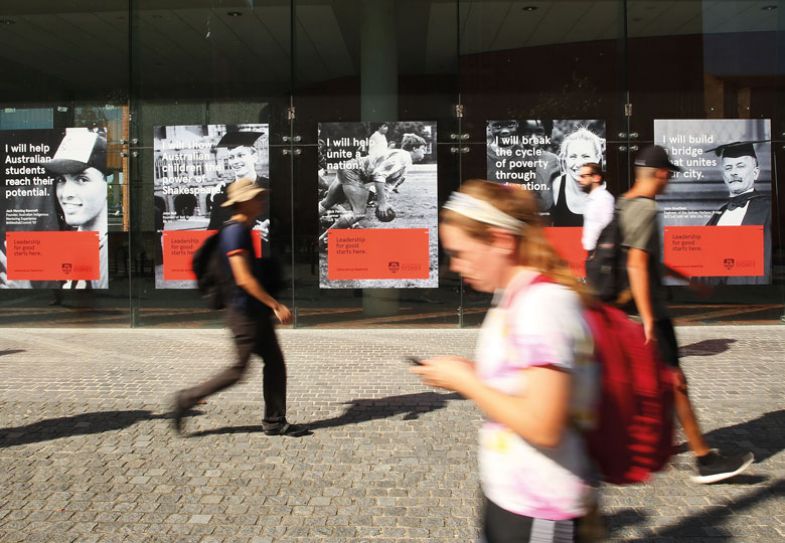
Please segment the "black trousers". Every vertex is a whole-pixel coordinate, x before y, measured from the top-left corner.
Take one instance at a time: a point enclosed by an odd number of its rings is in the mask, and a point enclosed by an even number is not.
[[[521,516],[503,509],[486,498],[484,508],[480,543],[573,543],[577,541],[577,520],[550,521]]]
[[[235,364],[223,370],[208,380],[194,387],[182,391],[180,395],[181,408],[190,408],[203,398],[227,388],[238,382],[246,372],[252,354],[256,354],[263,359],[263,395],[265,403],[263,425],[273,427],[285,421],[286,407],[286,367],[282,351],[278,342],[271,314],[252,316],[237,310],[229,309],[227,313],[227,322],[232,333],[236,349],[236,360]]]

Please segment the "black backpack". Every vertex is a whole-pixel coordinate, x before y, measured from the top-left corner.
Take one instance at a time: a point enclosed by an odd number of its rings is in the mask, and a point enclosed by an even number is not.
[[[218,232],[207,238],[200,248],[195,252],[192,261],[192,268],[196,276],[198,290],[206,300],[208,305],[211,309],[218,310],[226,307],[234,291],[234,281],[219,248],[221,231],[232,221],[227,221]],[[275,297],[287,286],[280,261],[273,257],[265,257],[260,259],[254,259],[252,272],[261,285],[271,296]]]
[[[220,236],[225,224],[218,232],[208,237],[198,250],[194,253],[192,261],[192,268],[196,277],[198,290],[206,300],[209,308],[216,310],[223,309],[228,303],[233,283],[219,249],[220,241]]]
[[[619,303],[629,296],[629,280],[627,272],[627,250],[622,246],[623,236],[620,224],[620,212],[619,203],[617,200],[612,221],[601,231],[594,250],[586,261],[586,281],[599,299],[607,303]]]

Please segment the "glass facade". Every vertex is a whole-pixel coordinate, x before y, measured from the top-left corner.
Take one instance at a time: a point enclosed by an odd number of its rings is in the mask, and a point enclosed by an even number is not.
[[[717,322],[731,315],[740,320],[776,322],[782,314],[785,291],[781,181],[785,173],[785,0],[574,0],[566,1],[370,0],[100,0],[45,1],[5,0],[0,8],[0,135],[80,127],[106,134],[108,241],[107,289],[62,289],[58,282],[35,281],[32,288],[0,288],[0,326],[212,326],[220,323],[193,289],[159,288],[163,255],[161,212],[172,218],[206,213],[209,198],[197,197],[191,207],[158,196],[156,181],[165,170],[155,147],[178,127],[198,127],[218,139],[229,126],[265,125],[264,156],[257,161],[267,174],[271,188],[269,247],[285,264],[287,287],[280,296],[296,313],[295,327],[472,326],[480,323],[489,298],[464,288],[439,251],[438,288],[320,288],[320,142],[320,123],[393,123],[403,131],[424,121],[436,123],[424,163],[435,164],[438,205],[465,179],[488,177],[490,121],[511,121],[557,127],[570,120],[604,131],[604,164],[610,191],[618,195],[629,187],[635,150],[656,140],[655,120],[768,119],[771,155],[760,162],[761,174],[771,180],[771,257],[768,285],[719,285],[709,299],[695,298],[685,287],[671,287],[672,304],[685,322]],[[210,158],[220,171],[230,171],[223,151],[212,149]]]

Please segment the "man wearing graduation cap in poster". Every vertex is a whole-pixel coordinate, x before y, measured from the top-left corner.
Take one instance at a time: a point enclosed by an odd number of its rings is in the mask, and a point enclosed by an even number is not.
[[[707,151],[714,151],[716,155],[721,157],[721,164],[723,180],[729,192],[729,200],[718,210],[714,214],[706,226],[770,225],[771,217],[771,198],[755,190],[755,184],[760,172],[754,144],[762,142],[736,142],[719,146]]]
[[[230,218],[231,213],[222,204],[227,200],[226,187],[233,181],[245,178],[254,179],[260,188],[269,189],[270,182],[268,178],[257,174],[256,165],[258,161],[257,150],[254,144],[263,134],[259,132],[249,131],[232,131],[225,134],[216,145],[217,149],[223,148],[227,149],[226,157],[228,164],[234,175],[234,180],[218,185],[217,190],[211,197],[211,210],[208,230],[218,230],[224,222]],[[267,216],[266,211],[262,216]]]
[[[756,282],[766,283],[769,273],[771,258],[771,197],[754,189],[760,172],[758,160],[754,145],[764,143],[765,140],[726,143],[706,152],[712,151],[721,158],[721,169],[723,180],[729,192],[729,200],[716,211],[705,226],[731,226],[764,225],[764,276],[758,279],[729,277],[725,281],[729,283],[750,284]]]

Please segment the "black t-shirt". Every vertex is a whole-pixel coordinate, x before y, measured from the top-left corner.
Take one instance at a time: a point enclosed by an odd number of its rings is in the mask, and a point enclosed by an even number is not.
[[[228,257],[235,255],[242,254],[249,254],[251,271],[254,273],[257,267],[256,259],[251,232],[251,229],[240,223],[229,221],[221,230],[219,247],[225,259],[227,270],[231,277],[232,272]],[[233,288],[228,306],[232,309],[252,314],[270,314],[270,308],[262,303],[235,284],[232,277]]]

